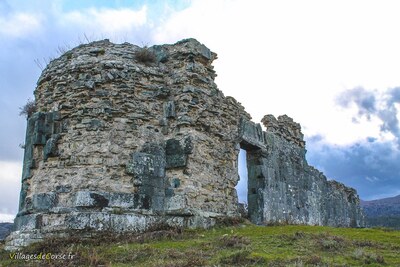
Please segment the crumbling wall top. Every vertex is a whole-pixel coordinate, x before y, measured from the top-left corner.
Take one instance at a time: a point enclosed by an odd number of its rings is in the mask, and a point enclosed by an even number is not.
[[[263,117],[261,121],[266,128],[267,132],[271,132],[278,135],[291,142],[301,147],[301,148],[305,148],[305,144],[304,137],[303,133],[301,132],[301,128],[300,124],[293,121],[293,119],[286,115],[278,116],[277,120],[273,115],[269,114]]]

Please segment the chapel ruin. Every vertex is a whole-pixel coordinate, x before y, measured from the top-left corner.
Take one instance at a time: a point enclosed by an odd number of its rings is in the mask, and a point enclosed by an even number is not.
[[[15,231],[6,239],[6,249],[13,250],[50,236],[62,236],[72,231],[103,232],[143,231],[160,223],[184,227],[210,227],[220,218],[239,216],[237,195],[235,187],[238,182],[238,155],[240,148],[247,150],[248,184],[248,211],[250,220],[257,224],[281,223],[357,227],[364,225],[359,198],[355,190],[335,181],[330,181],[320,172],[307,164],[305,145],[299,124],[287,116],[266,115],[262,121],[266,131],[259,124],[252,122],[250,116],[233,97],[225,97],[214,82],[215,73],[211,64],[217,55],[195,39],[186,39],[171,45],[159,45],[143,48],[127,43],[115,44],[105,40],[78,46],[49,63],[38,80],[35,96],[37,111],[28,118],[19,211],[15,221]]]

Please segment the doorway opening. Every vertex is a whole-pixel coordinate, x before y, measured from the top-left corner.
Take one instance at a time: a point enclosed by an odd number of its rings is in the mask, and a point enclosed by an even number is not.
[[[238,158],[238,167],[239,181],[236,187],[238,196],[239,208],[242,216],[251,219],[249,220],[256,224],[261,224],[263,220],[264,199],[263,195],[264,183],[265,183],[262,168],[261,152],[260,148],[244,141],[240,142],[240,147],[241,147]]]
[[[235,188],[236,188],[237,193],[238,197],[238,202],[247,206],[248,202],[248,174],[247,165],[246,154],[247,154],[246,150],[242,149],[241,148],[238,157],[238,169],[239,179],[238,183]]]

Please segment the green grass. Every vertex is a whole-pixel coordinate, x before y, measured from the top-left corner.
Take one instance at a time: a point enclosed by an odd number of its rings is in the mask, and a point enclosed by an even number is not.
[[[235,226],[214,228],[209,230],[186,230],[182,231],[164,230],[138,236],[133,236],[126,235],[119,237],[112,236],[94,240],[79,241],[79,239],[59,240],[49,240],[45,244],[32,246],[26,249],[25,253],[54,252],[72,253],[76,255],[75,260],[71,261],[58,261],[26,262],[19,260],[9,260],[9,253],[3,250],[0,253],[0,266],[140,266],[272,266],[400,266],[400,231],[396,231],[384,229],[359,229],[310,226],[257,226],[249,224],[242,224]]]

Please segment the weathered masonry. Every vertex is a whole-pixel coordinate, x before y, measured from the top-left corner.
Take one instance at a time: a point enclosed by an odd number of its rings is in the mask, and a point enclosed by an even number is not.
[[[114,44],[106,40],[78,46],[50,63],[39,78],[35,94],[37,112],[28,119],[19,212],[15,220],[16,230],[7,238],[6,249],[13,250],[51,235],[63,235],[75,230],[93,232],[108,230],[117,232],[132,231],[143,231],[159,223],[188,227],[208,227],[214,224],[217,218],[238,216],[238,202],[235,187],[238,181],[238,155],[240,147],[246,150],[249,175],[248,189],[249,214],[252,222],[259,224],[282,222],[301,224],[357,227],[364,225],[356,191],[334,181],[328,181],[322,173],[307,164],[305,157],[305,146],[299,125],[286,116],[274,117],[268,114],[262,121],[266,131],[252,121],[250,116],[235,99],[223,95],[214,82],[215,73],[211,64],[217,55],[194,39],[185,39],[173,45],[154,46],[145,50],[131,44]],[[139,56],[142,52],[153,55],[147,59]]]

